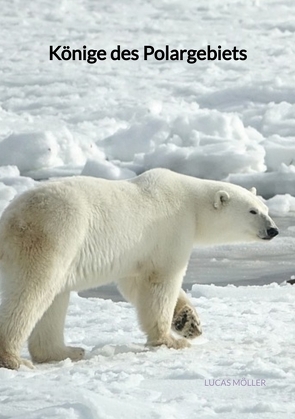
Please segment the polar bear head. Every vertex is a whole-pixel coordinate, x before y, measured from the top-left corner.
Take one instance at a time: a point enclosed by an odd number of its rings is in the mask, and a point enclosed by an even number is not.
[[[203,237],[200,242],[210,244],[255,241],[270,240],[280,233],[275,223],[268,214],[268,209],[261,199],[256,196],[256,189],[252,187],[250,191],[239,186],[220,182],[216,182],[209,195],[210,217],[206,219],[206,215],[202,222],[202,231],[199,237]]]

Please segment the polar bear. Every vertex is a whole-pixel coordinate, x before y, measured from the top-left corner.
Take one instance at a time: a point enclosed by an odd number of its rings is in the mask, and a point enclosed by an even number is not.
[[[198,315],[181,288],[182,282],[193,246],[256,240],[270,240],[278,234],[278,229],[268,214],[268,209],[254,193],[233,184],[199,179],[175,173],[166,169],[153,169],[131,180],[115,181],[80,176],[47,182],[20,195],[5,210],[0,220],[0,262],[2,282],[2,302],[0,308],[0,366],[15,369],[28,361],[20,359],[20,349],[27,339],[32,360],[36,362],[60,361],[68,357],[73,360],[82,360],[84,349],[65,346],[63,332],[70,291],[80,291],[115,281],[124,297],[135,305],[141,327],[147,336],[147,343],[154,346],[161,345],[176,349],[189,346],[188,339],[198,336],[202,331]],[[171,333],[171,328],[181,336]]]

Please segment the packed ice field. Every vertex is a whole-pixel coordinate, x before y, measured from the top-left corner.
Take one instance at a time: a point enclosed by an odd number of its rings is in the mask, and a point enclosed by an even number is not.
[[[138,326],[134,307],[123,301],[115,302],[115,294],[110,293],[110,299],[94,298],[95,292],[86,299],[73,293],[66,324],[66,339],[69,344],[83,346],[87,354],[85,360],[74,363],[68,360],[59,363],[38,365],[32,371],[23,366],[18,372],[0,368],[0,419],[17,418],[27,419],[216,418],[270,418],[289,419],[295,415],[295,382],[294,287],[285,281],[295,275],[293,268],[295,244],[295,89],[294,85],[295,5],[292,0],[241,0],[125,1],[63,0],[54,4],[46,0],[36,2],[14,0],[1,3],[0,118],[0,214],[16,195],[48,179],[80,174],[111,179],[128,179],[154,167],[163,167],[192,176],[232,182],[248,188],[255,186],[281,231],[271,243],[236,245],[194,250],[184,284],[201,318],[204,334],[196,339],[191,348],[179,351],[162,347],[152,350],[145,347],[145,338]],[[247,61],[205,60],[191,64],[184,60],[106,60],[91,64],[81,61],[49,61],[49,45],[104,49],[109,52],[118,46],[141,51],[146,44],[162,50],[167,45],[172,48],[200,49],[208,46],[247,50]],[[29,358],[28,350],[24,347],[22,356]]]

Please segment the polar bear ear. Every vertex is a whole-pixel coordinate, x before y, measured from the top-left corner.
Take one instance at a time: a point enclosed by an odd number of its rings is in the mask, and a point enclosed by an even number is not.
[[[221,190],[217,192],[216,191],[214,202],[214,208],[219,209],[222,205],[226,205],[229,201],[230,199],[230,195],[225,191]]]
[[[250,188],[249,190],[252,194],[257,195],[257,191],[255,187]]]

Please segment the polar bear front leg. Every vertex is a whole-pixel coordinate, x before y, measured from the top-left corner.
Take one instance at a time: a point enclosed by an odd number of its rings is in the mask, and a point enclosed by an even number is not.
[[[202,329],[200,320],[196,310],[188,298],[185,292],[181,288],[179,295],[174,311],[172,323],[172,329],[178,334],[184,337],[189,339],[193,339],[202,334]]]
[[[138,296],[136,300],[136,306],[140,324],[142,329],[147,335],[147,344],[153,346],[165,345],[169,348],[179,349],[191,346],[187,339],[178,339],[172,336],[170,332],[173,315],[174,310],[178,296],[182,279],[182,275],[173,278],[154,273],[136,284],[138,285]]]
[[[60,361],[69,358],[73,361],[81,360],[84,356],[85,352],[83,348],[66,346],[64,342],[64,329],[65,319],[69,301],[70,292],[62,292],[56,296],[52,304],[44,314],[35,327],[29,339],[29,351],[34,362],[43,363],[53,361]]]

